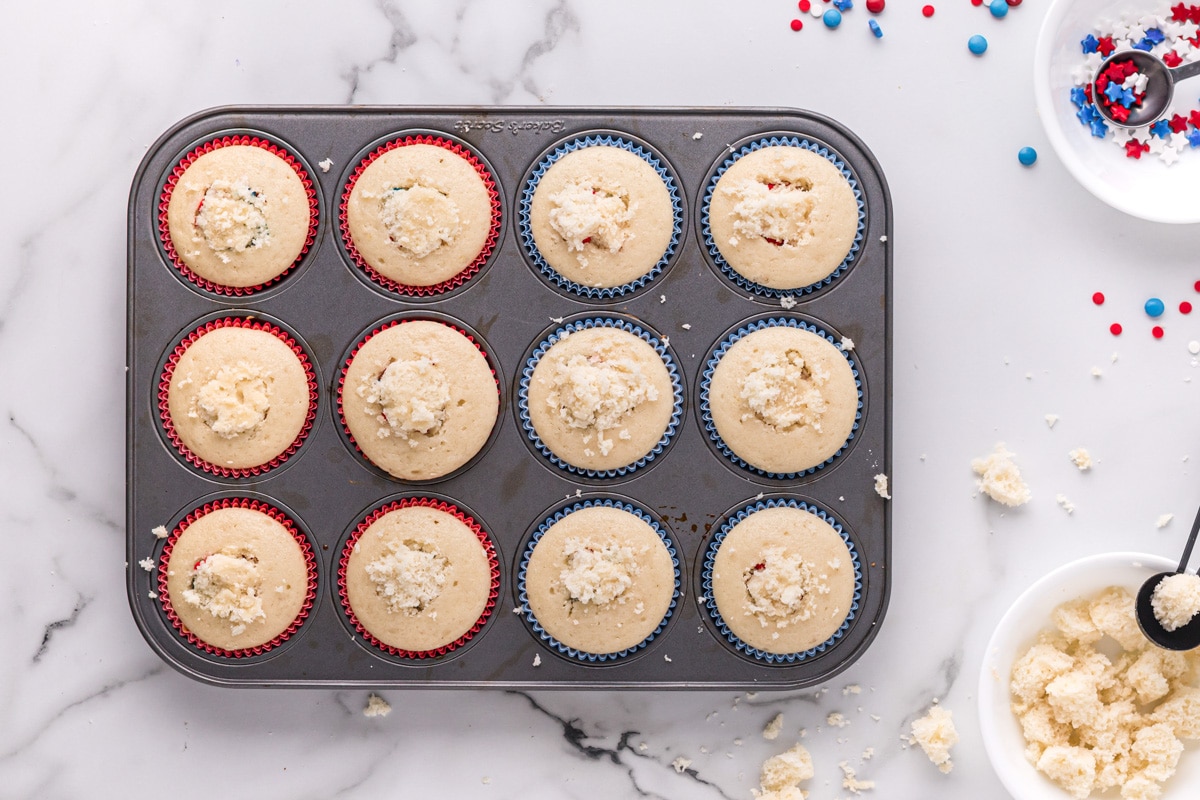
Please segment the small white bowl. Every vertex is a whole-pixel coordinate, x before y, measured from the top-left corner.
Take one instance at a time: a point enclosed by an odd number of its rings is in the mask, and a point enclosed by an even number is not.
[[[1144,154],[1141,159],[1129,159],[1112,141],[1111,133],[1104,139],[1095,138],[1075,116],[1077,109],[1071,102],[1072,70],[1084,60],[1080,42],[1101,19],[1116,20],[1124,11],[1139,14],[1169,13],[1170,0],[1054,0],[1047,10],[1036,47],[1034,65],[1035,105],[1055,152],[1074,177],[1095,196],[1111,206],[1138,218],[1165,223],[1200,223],[1200,167],[1200,148],[1186,148],[1177,162],[1169,167],[1156,156]],[[1200,78],[1179,84],[1176,93],[1177,108],[1187,98],[1200,98]]]
[[[1068,601],[1091,597],[1110,586],[1123,586],[1135,595],[1145,580],[1157,573],[1175,570],[1176,563],[1160,556],[1125,552],[1094,555],[1061,566],[1036,582],[1017,599],[998,624],[984,654],[978,689],[980,726],[985,747],[995,771],[1010,794],[1018,800],[1069,800],[1072,796],[1035,769],[1024,757],[1025,742],[1019,722],[1010,707],[1011,666],[1036,640],[1038,633],[1052,627],[1051,614],[1056,607]],[[1193,742],[1185,742],[1186,749],[1180,760],[1177,773],[1165,783],[1161,800],[1193,800],[1200,795],[1200,751]],[[1120,796],[1113,792],[1092,796],[1097,799]]]

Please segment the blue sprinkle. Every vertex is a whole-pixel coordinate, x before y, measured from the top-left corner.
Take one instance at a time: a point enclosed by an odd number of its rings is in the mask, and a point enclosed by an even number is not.
[[[1142,50],[1148,52],[1153,49],[1154,43],[1147,38],[1143,38],[1138,42],[1132,45],[1132,49]]]
[[[833,5],[840,11],[844,12],[853,8],[853,4],[852,0],[834,0]]]
[[[1008,3],[1004,0],[991,0],[989,7],[989,9],[993,17],[998,18],[1004,18],[1007,14],[1009,10]]]
[[[970,37],[968,41],[968,48],[970,52],[976,55],[982,55],[988,49],[988,41],[984,36],[976,34]]]
[[[1200,128],[1194,128],[1186,134],[1188,142],[1191,148],[1200,148]]]
[[[1161,299],[1152,297],[1145,302],[1144,308],[1146,314],[1153,318],[1158,318],[1164,313],[1165,305]]]
[[[1083,54],[1088,54],[1098,52],[1098,48],[1099,42],[1095,36],[1089,33],[1081,42],[1082,50]]]
[[[876,38],[882,38],[883,34],[881,28],[877,22],[874,19],[868,20],[869,28]]]
[[[1031,166],[1036,162],[1038,155],[1036,150],[1032,147],[1027,146],[1020,149],[1018,153],[1018,159],[1021,164],[1025,166]]]
[[[1091,133],[1094,137],[1103,139],[1107,135],[1108,127],[1103,120],[1098,114],[1095,114],[1090,124]]]
[[[1136,100],[1134,93],[1131,89],[1124,89],[1121,94],[1119,101],[1125,108],[1132,108]]]
[[[1151,133],[1160,138],[1168,138],[1172,133],[1168,120],[1163,119],[1150,126]]]
[[[1083,108],[1088,103],[1086,91],[1081,87],[1074,87],[1071,91],[1070,95],[1072,104],[1079,108]]]
[[[832,29],[836,28],[841,24],[842,18],[841,12],[835,8],[830,8],[823,13],[822,20],[826,27]]]
[[[1165,37],[1164,33],[1159,28],[1152,28],[1145,31],[1145,38],[1155,44],[1158,44],[1164,41]]]
[[[1124,90],[1120,84],[1113,82],[1109,82],[1104,90],[1104,94],[1112,103],[1120,102],[1122,98]]]
[[[1081,107],[1076,113],[1077,117],[1084,126],[1089,126],[1096,117],[1098,113],[1093,105],[1089,104]]]

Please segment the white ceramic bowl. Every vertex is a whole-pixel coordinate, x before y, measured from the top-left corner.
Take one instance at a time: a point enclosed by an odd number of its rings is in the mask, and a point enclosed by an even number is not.
[[[1200,149],[1186,148],[1176,163],[1168,167],[1156,156],[1145,154],[1140,160],[1130,159],[1112,141],[1112,133],[1102,140],[1095,137],[1075,116],[1077,109],[1070,101],[1071,71],[1084,60],[1080,43],[1100,19],[1116,19],[1124,12],[1169,14],[1170,0],[1054,0],[1048,8],[1036,47],[1034,67],[1035,98],[1038,112],[1055,152],[1074,177],[1094,195],[1115,208],[1142,219],[1168,223],[1200,223],[1200,192],[1194,188],[1200,184]],[[1188,98],[1200,98],[1200,78],[1180,84],[1176,92],[1177,108]]]
[[[1036,639],[1039,632],[1052,626],[1050,613],[1060,604],[1076,599],[1091,597],[1110,586],[1123,586],[1135,594],[1145,580],[1157,573],[1175,570],[1176,563],[1160,556],[1136,553],[1107,553],[1083,558],[1058,568],[1036,582],[1017,599],[998,624],[984,654],[978,690],[980,724],[985,747],[995,771],[1010,794],[1018,800],[1070,800],[1072,796],[1039,773],[1024,757],[1025,741],[1016,716],[1011,712],[1009,688],[1012,664]],[[1186,748],[1180,760],[1177,773],[1165,783],[1161,800],[1194,800],[1200,796],[1200,750],[1195,743],[1185,743]],[[1093,796],[1097,800],[1120,796],[1115,791]]]

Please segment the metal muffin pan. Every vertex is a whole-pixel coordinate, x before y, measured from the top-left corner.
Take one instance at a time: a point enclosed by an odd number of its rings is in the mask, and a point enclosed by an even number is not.
[[[870,645],[884,617],[890,592],[891,508],[874,490],[873,478],[891,467],[891,201],[885,178],[873,155],[853,133],[826,117],[800,110],[749,108],[358,107],[223,107],[201,112],[174,125],[149,149],[134,178],[129,203],[127,377],[127,589],[133,617],[149,645],[165,662],[196,680],[219,685],[314,687],[781,689],[821,684],[853,663]],[[501,403],[497,429],[484,453],[444,481],[413,483],[394,480],[353,453],[337,417],[336,384],[346,352],[373,325],[400,314],[456,320],[483,337],[499,367]],[[683,385],[683,412],[670,446],[646,467],[609,479],[576,475],[553,464],[528,445],[515,407],[525,358],[547,332],[580,315],[634,319],[669,339]],[[530,530],[568,499],[611,498],[653,510],[667,528],[681,567],[680,593],[671,618],[650,645],[620,659],[591,663],[565,656],[542,643],[515,609],[520,550]],[[437,659],[396,659],[355,636],[337,597],[338,546],[359,520],[391,499],[425,495],[469,509],[495,542],[501,575],[496,611],[469,644]],[[474,148],[492,170],[500,196],[502,227],[492,256],[475,277],[441,296],[403,298],[365,277],[343,246],[337,212],[347,178],[370,147],[404,132],[437,133]],[[743,469],[721,455],[706,436],[697,406],[706,358],[731,328],[765,316],[790,316],[856,343],[851,354],[862,379],[863,409],[852,443],[827,466],[793,479],[773,478]],[[616,297],[585,298],[546,279],[522,247],[517,212],[525,184],[538,162],[558,145],[585,135],[623,135],[650,148],[668,164],[677,182],[684,222],[676,251],[657,278]],[[826,511],[847,531],[861,562],[861,597],[851,625],[831,647],[792,663],[767,663],[743,655],[723,639],[702,606],[701,564],[715,522],[759,497],[796,499]],[[280,323],[302,340],[320,379],[316,418],[304,442],[283,466],[255,477],[221,478],[190,466],[176,454],[160,429],[158,387],[162,365],[178,338],[209,318],[257,315]],[[253,497],[284,508],[316,545],[319,584],[309,617],[285,643],[260,655],[238,658],[210,655],[180,637],[157,600],[157,571],[145,571],[138,562],[160,560],[165,542],[152,534],[157,525],[170,529],[194,508],[221,497]],[[701,220],[705,187],[736,146],[771,136],[796,137],[834,152],[852,173],[865,207],[859,250],[833,281],[784,299],[739,285],[725,276],[706,250]],[[263,290],[241,296],[214,293],[187,281],[169,262],[158,238],[158,202],[169,171],[196,145],[227,134],[259,135],[279,143],[300,159],[314,182],[321,215],[315,238],[298,267]]]

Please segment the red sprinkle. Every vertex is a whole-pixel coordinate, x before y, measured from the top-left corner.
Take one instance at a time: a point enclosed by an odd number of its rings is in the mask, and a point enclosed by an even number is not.
[[[1122,326],[1118,323],[1113,323],[1109,329],[1112,335],[1119,336],[1122,332]]]
[[[1185,314],[1190,314],[1193,309],[1193,307],[1191,303],[1187,301],[1182,301],[1179,305],[1179,309],[1180,313]]]
[[[922,9],[922,13],[924,17],[929,18],[933,16],[935,12],[934,5],[925,5]]]
[[[1164,329],[1160,326],[1154,326],[1151,332],[1154,338],[1159,339],[1163,338],[1164,333]]]
[[[1200,292],[1200,280],[1199,280],[1194,283],[1194,289],[1196,292]]]
[[[811,5],[810,0],[799,0],[798,6],[800,11],[804,13],[808,13],[811,9]]]
[[[1022,0],[1007,0],[1007,5],[1011,7],[1015,7],[1021,5]]]
[[[803,22],[799,19],[793,19],[790,24],[791,30],[796,31],[802,30],[803,26]]]
[[[1102,305],[1105,301],[1105,295],[1101,292],[1095,292],[1092,296],[1092,300],[1094,304],[1098,305]]]
[[[885,0],[867,0],[866,5],[867,10],[871,13],[878,14],[884,10],[885,4]]]
[[[971,0],[972,5],[977,7],[982,5],[983,1],[984,0]]]

